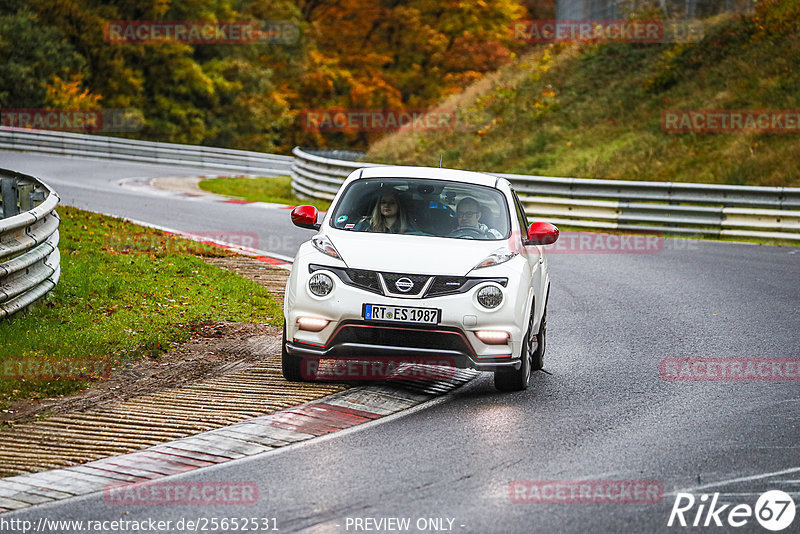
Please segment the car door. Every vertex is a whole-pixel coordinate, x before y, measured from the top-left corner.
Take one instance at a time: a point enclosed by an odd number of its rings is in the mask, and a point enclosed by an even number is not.
[[[520,242],[515,242],[514,245],[519,247],[520,254],[526,258],[530,268],[530,287],[535,297],[535,303],[536,307],[535,320],[536,327],[538,328],[539,319],[542,315],[544,311],[546,293],[546,289],[548,282],[546,267],[546,258],[543,247],[539,245],[533,245],[525,246],[522,244],[527,237],[527,231],[529,224],[524,208],[515,191],[511,188],[511,192],[513,199],[514,211],[520,230],[515,238]]]

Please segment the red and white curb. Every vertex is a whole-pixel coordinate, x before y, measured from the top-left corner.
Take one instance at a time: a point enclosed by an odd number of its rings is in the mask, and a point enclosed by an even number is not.
[[[29,506],[98,492],[126,485],[141,483],[258,454],[379,419],[414,407],[455,389],[480,374],[475,370],[455,369],[446,380],[426,381],[406,381],[398,386],[372,385],[354,388],[302,405],[128,454],[103,459],[76,466],[0,479],[0,513],[21,509]]]

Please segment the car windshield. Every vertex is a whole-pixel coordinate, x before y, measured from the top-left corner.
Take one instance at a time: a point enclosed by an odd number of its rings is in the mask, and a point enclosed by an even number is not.
[[[495,240],[507,238],[509,233],[509,219],[507,203],[503,194],[495,188],[459,182],[425,179],[379,178],[358,180],[350,184],[334,208],[330,221],[331,226],[338,229],[361,232],[378,232],[466,239]]]

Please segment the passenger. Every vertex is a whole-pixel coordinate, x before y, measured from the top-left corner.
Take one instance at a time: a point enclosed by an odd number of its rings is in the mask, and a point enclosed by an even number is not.
[[[493,238],[502,238],[503,236],[498,230],[491,228],[479,221],[482,215],[480,204],[473,197],[464,197],[457,205],[456,211],[458,222],[458,229],[467,228],[474,228]]]
[[[379,200],[374,207],[371,216],[359,222],[353,230],[364,231],[383,233],[404,233],[411,230],[406,213],[401,206],[398,194],[393,192],[389,192],[381,196]]]

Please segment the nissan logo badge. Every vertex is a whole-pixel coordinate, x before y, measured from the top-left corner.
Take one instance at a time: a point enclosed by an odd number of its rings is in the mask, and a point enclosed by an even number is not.
[[[398,290],[402,292],[408,292],[413,288],[414,284],[409,278],[404,277],[399,279],[395,283],[395,285]]]

